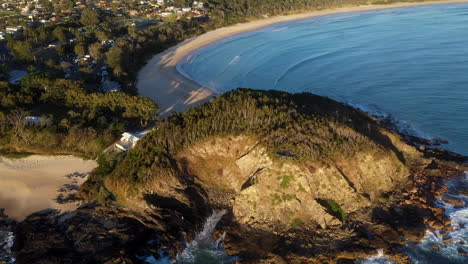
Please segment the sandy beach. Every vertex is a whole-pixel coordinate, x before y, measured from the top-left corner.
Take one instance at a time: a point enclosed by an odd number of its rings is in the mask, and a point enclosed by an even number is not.
[[[97,165],[95,161],[90,160],[86,161],[74,156],[49,156],[33,155],[26,158],[20,159],[7,159],[0,156],[0,208],[5,208],[5,213],[15,220],[20,220],[32,213],[41,210],[51,208],[63,210],[71,210],[76,209],[76,202],[67,202],[66,198],[73,196],[79,186],[85,181],[87,176]]]
[[[139,93],[152,99],[158,103],[161,109],[161,115],[163,116],[175,111],[182,112],[191,107],[205,102],[216,94],[207,88],[201,86],[195,82],[186,78],[177,71],[176,66],[180,60],[201,48],[231,36],[263,28],[267,26],[279,23],[320,16],[344,13],[358,12],[414,6],[447,3],[457,3],[468,2],[468,0],[460,0],[458,1],[442,1],[410,3],[399,3],[387,5],[370,5],[332,9],[305,13],[285,16],[278,16],[256,21],[249,22],[218,29],[185,41],[153,57],[140,71],[137,78],[137,86]]]

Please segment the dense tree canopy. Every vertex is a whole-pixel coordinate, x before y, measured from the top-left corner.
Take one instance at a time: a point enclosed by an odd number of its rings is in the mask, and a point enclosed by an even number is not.
[[[80,20],[81,23],[86,26],[93,26],[98,25],[100,21],[98,12],[95,10],[90,8],[86,8],[82,13],[82,16]]]
[[[176,114],[160,123],[158,128],[145,137],[127,156],[118,166],[114,172],[112,177],[121,177],[127,180],[140,182],[155,174],[150,173],[151,169],[173,167],[173,156],[179,151],[198,141],[209,139],[216,136],[251,135],[260,139],[260,144],[266,147],[274,155],[282,156],[285,152],[289,158],[323,161],[351,156],[360,151],[375,150],[379,149],[379,145],[391,148],[391,144],[386,137],[382,135],[381,128],[379,124],[362,112],[344,104],[322,97],[306,93],[300,94],[292,94],[275,91],[260,91],[245,89],[240,89],[222,95],[206,105],[195,107],[182,114]]]
[[[156,118],[157,105],[149,98],[121,93],[90,93],[85,90],[80,82],[63,79],[52,79],[44,73],[33,73],[23,78],[20,87],[12,86],[5,82],[0,82],[0,152],[23,151],[29,152],[73,153],[92,156],[97,155],[101,149],[114,140],[127,127],[136,128],[143,124]],[[35,116],[37,112],[42,118],[38,123],[28,123],[24,118],[28,115]]]

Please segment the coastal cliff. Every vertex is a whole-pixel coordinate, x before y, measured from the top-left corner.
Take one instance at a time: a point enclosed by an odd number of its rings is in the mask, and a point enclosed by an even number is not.
[[[143,249],[157,253],[159,248],[172,255],[183,249],[182,238],[192,239],[208,215],[214,210],[226,209],[228,213],[221,222],[220,231],[227,233],[225,245],[228,253],[239,256],[243,263],[352,263],[355,258],[367,256],[382,248],[399,263],[407,263],[407,259],[399,252],[398,247],[406,242],[404,237],[413,241],[421,240],[427,225],[437,228],[450,228],[450,223],[433,204],[443,190],[442,179],[460,174],[461,166],[440,161],[430,157],[418,148],[406,143],[403,136],[387,129],[381,122],[361,111],[330,99],[306,93],[292,94],[282,92],[239,89],[217,97],[210,102],[160,121],[157,127],[143,139],[128,154],[102,158],[100,166],[82,187],[81,195],[88,200],[99,204],[97,208],[86,206],[71,214],[60,215],[55,212],[45,212],[31,216],[20,225],[18,242],[15,248],[19,263],[33,263],[46,252],[51,259],[86,259],[101,263],[113,263],[118,260],[128,263],[139,263],[136,257]],[[59,254],[44,242],[34,242],[34,234],[53,234],[55,244],[65,245]],[[84,247],[80,237],[85,225],[88,235],[84,235],[92,246]],[[147,243],[153,236],[158,242],[150,247]],[[36,228],[41,220],[42,228]],[[37,248],[36,252],[26,249]]]

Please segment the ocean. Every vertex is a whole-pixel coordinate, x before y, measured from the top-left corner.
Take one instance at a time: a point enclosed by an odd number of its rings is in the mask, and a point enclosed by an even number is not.
[[[178,72],[217,93],[223,93],[237,88],[270,89],[292,92],[310,92],[344,102],[381,117],[391,116],[404,132],[429,139],[441,138],[450,142],[442,147],[468,156],[468,3],[441,4],[332,15],[277,24],[258,30],[234,36],[207,46],[187,56],[177,66]],[[446,208],[446,214],[452,221],[454,229],[450,236],[453,240],[444,243],[442,234],[435,231],[427,231],[425,238],[418,244],[409,243],[402,249],[414,264],[457,264],[468,263],[468,198],[466,194],[468,180],[466,176],[454,181],[447,182],[453,193],[465,190],[455,197],[463,200],[465,206],[460,209],[438,200],[438,206]],[[375,256],[356,261],[358,263],[394,263],[380,250]]]

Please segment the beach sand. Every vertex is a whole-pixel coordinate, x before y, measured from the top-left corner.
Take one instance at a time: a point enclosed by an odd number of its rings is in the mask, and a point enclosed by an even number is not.
[[[86,161],[74,156],[49,156],[33,155],[26,158],[18,159],[9,159],[0,157],[0,208],[5,208],[5,213],[10,217],[16,220],[21,220],[30,214],[37,211],[50,208],[64,210],[75,210],[77,205],[76,202],[60,203],[56,200],[61,194],[64,199],[76,193],[76,189],[86,180],[87,174],[93,170],[97,165],[95,161],[90,160]]]
[[[201,48],[231,36],[250,31],[256,30],[274,24],[314,17],[334,14],[367,11],[432,4],[449,3],[468,2],[468,0],[462,0],[458,1],[444,1],[405,3],[399,3],[387,5],[369,5],[325,10],[285,16],[278,16],[256,21],[249,22],[218,29],[185,41],[153,57],[140,71],[137,78],[137,87],[141,95],[146,96],[157,102],[160,107],[162,116],[165,116],[174,111],[182,112],[193,106],[200,104],[208,100],[216,94],[209,89],[201,86],[195,82],[188,79],[177,71],[176,66],[180,60]]]

